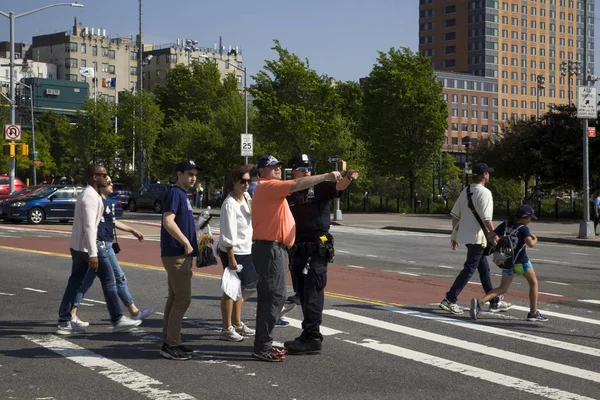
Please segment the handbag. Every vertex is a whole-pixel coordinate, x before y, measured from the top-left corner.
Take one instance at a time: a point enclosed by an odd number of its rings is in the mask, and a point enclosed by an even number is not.
[[[487,242],[487,236],[489,232],[475,208],[472,199],[472,193],[470,189],[470,185],[468,185],[466,189],[468,205],[469,209],[471,210],[473,214],[480,226],[483,231]],[[493,245],[488,242],[486,247],[484,249],[483,255],[488,256],[493,253],[495,249],[495,245]]]
[[[113,223],[113,227],[115,240],[112,246],[114,253],[117,254],[121,251],[120,246],[118,242],[118,240],[115,221],[116,219],[115,209],[115,205],[113,203],[112,205]]]

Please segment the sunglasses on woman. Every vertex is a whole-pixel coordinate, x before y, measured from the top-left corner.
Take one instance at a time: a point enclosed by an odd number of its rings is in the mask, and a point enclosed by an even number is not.
[[[251,179],[240,179],[239,182],[241,184],[249,184],[251,183]]]
[[[297,170],[295,171],[302,172],[312,172],[312,167],[300,167],[295,169]]]

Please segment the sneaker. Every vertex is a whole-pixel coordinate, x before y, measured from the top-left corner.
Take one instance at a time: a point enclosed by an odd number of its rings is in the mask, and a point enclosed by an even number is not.
[[[289,322],[282,319],[278,319],[275,325],[275,327],[286,327],[290,325],[290,323]]]
[[[241,324],[236,326],[234,326],[235,331],[238,333],[243,336],[254,336],[255,334],[255,330],[248,327],[245,323],[241,322]]]
[[[224,340],[228,341],[237,342],[241,341],[245,338],[242,335],[237,332],[236,331],[233,327],[234,326],[230,326],[227,330],[223,329],[221,332],[221,339]]]
[[[301,304],[300,299],[298,294],[293,294],[295,295],[290,296],[287,298],[285,303],[288,304],[292,304],[299,305]]]
[[[114,324],[112,328],[112,332],[115,333],[126,331],[135,327],[139,326],[142,322],[141,320],[135,320],[123,315],[119,321],[115,324]]]
[[[164,342],[160,351],[160,355],[165,358],[169,359],[182,361],[184,360],[188,360],[192,358],[190,354],[187,354],[182,351],[179,346],[172,346],[174,347],[169,346]]]
[[[501,312],[505,312],[511,308],[512,307],[512,303],[507,302],[500,300],[496,306],[491,303],[490,302],[489,311],[494,313]]]
[[[284,343],[285,348],[289,354],[293,355],[314,354],[320,354],[322,347],[322,341],[316,338],[312,338],[307,341],[296,339],[292,341],[288,341]]]
[[[56,334],[61,335],[65,335],[80,334],[85,333],[85,330],[81,327],[77,326],[73,321],[69,321],[67,322],[63,322],[59,323],[58,328],[56,332]]]
[[[528,313],[527,318],[528,321],[533,321],[544,322],[548,321],[548,318],[544,317],[540,312],[539,310],[536,310],[536,314]]]
[[[455,303],[451,303],[446,299],[445,299],[439,304],[439,308],[441,308],[441,309],[449,312],[456,315],[462,315],[463,313],[463,309]]]
[[[85,322],[81,320],[76,316],[75,316],[70,320],[78,327],[85,327],[89,326],[89,322]]]
[[[285,304],[279,316],[280,319],[291,311],[296,307],[296,304],[294,303]]]
[[[142,320],[144,319],[153,313],[155,309],[156,308],[152,307],[151,308],[143,310],[138,310],[137,314],[131,316],[131,319],[136,320]]]
[[[274,362],[280,362],[286,359],[286,351],[274,348],[272,348],[265,351],[259,352],[252,352],[252,356],[258,359],[263,361]]]
[[[194,352],[194,350],[183,345],[178,345],[180,346],[176,346],[179,350],[185,354],[190,355],[192,355]]]
[[[473,298],[470,303],[470,313],[471,319],[476,320],[479,313],[481,309],[480,304],[478,299],[474,298]]]

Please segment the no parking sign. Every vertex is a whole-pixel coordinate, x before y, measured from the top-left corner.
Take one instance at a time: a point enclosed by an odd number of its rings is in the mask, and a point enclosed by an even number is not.
[[[20,140],[21,138],[21,127],[18,125],[4,125],[4,132],[5,140],[13,141]]]

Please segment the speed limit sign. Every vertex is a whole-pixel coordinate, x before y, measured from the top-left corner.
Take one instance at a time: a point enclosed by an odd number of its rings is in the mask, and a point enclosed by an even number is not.
[[[5,140],[13,141],[17,140],[21,140],[21,127],[18,125],[4,125]]]
[[[253,134],[241,134],[241,156],[247,157],[249,156],[253,156]]]

